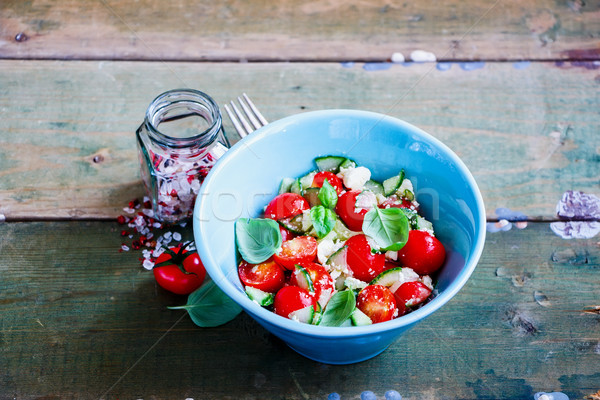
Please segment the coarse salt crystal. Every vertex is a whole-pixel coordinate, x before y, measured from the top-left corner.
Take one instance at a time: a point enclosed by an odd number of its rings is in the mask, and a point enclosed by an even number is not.
[[[145,259],[142,264],[143,267],[148,270],[152,270],[155,264],[154,263],[154,262],[149,259]]]
[[[122,245],[121,248],[123,251],[129,251],[129,247],[125,245]]]
[[[405,58],[403,54],[398,52],[394,52],[391,57],[391,61],[394,63],[403,63],[405,62]]]
[[[429,52],[421,50],[414,50],[411,54],[410,56],[412,61],[417,62],[435,62],[437,58],[436,57],[434,53]]]
[[[174,232],[172,236],[173,240],[177,241],[181,241],[182,237],[182,235],[178,232]]]

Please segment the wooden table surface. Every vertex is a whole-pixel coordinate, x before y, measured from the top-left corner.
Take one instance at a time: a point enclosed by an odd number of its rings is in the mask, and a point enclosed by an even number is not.
[[[0,1],[0,390],[0,399],[391,399],[394,390],[405,399],[533,399],[537,392],[561,392],[570,399],[600,399],[600,238],[598,231],[600,184],[600,2],[596,0],[352,1],[335,0],[281,1],[228,0],[223,2],[135,0],[23,1]],[[140,264],[141,251],[119,251],[125,241],[116,220],[131,199],[143,197],[134,134],[151,100],[162,91],[185,86],[206,91],[222,105],[246,91],[270,120],[305,111],[330,108],[353,108],[380,112],[412,122],[446,143],[463,159],[478,181],[486,206],[489,230],[482,258],[468,283],[450,303],[404,336],[377,358],[345,367],[320,364],[299,356],[243,314],[219,328],[197,328],[184,312],[166,307],[185,303],[185,297],[168,294]],[[588,193],[574,219],[589,219],[586,238],[565,239],[550,228],[558,226],[556,206],[567,191]],[[415,49],[435,54],[437,62],[409,62]],[[225,120],[227,135],[235,140],[234,128]],[[175,229],[190,236],[190,226]],[[401,53],[406,63],[392,63]]]

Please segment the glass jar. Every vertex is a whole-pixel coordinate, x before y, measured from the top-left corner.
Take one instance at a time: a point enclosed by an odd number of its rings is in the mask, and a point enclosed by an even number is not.
[[[218,105],[211,97],[200,91],[189,89],[176,89],[161,94],[149,105],[143,122],[136,132],[141,170],[141,176],[152,204],[154,217],[162,222],[173,223],[181,222],[192,216],[196,197],[202,182],[215,162],[220,158],[229,147],[229,143],[224,133],[221,114]]]

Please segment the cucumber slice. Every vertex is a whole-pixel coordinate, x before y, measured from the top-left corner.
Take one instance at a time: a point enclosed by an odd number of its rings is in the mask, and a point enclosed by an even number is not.
[[[354,168],[358,165],[356,163],[354,160],[347,158],[340,164],[339,169],[339,170],[343,169]]]
[[[405,174],[404,170],[401,170],[399,174],[390,178],[386,179],[383,183],[384,194],[385,196],[389,196],[395,193],[402,183],[404,179]]]
[[[424,218],[418,215],[417,214],[416,221],[416,225],[415,229],[426,231],[430,233],[432,235],[434,235],[434,231],[432,223]]]
[[[302,195],[302,187],[299,179],[295,179],[291,184],[289,190],[289,192],[297,194]]]
[[[347,257],[348,246],[343,246],[331,255],[327,260],[325,264],[329,266],[336,266],[336,269],[344,269],[347,265],[346,257]]]
[[[403,211],[407,218],[409,222],[411,229],[418,229],[418,222],[420,217],[416,211],[411,209],[405,208],[401,208],[402,212]]]
[[[322,313],[320,312],[315,312],[313,318],[312,322],[310,323],[313,325],[319,325],[319,324],[321,321],[322,317]]]
[[[321,202],[318,197],[319,192],[321,188],[315,187],[309,187],[304,190],[304,192],[303,196],[308,202],[311,208],[313,207],[321,204]]]
[[[369,190],[377,195],[378,194],[384,195],[384,188],[382,184],[378,182],[373,180],[370,180],[365,183],[364,188],[365,190]]]
[[[291,187],[295,180],[294,178],[290,178],[286,177],[287,178],[283,178],[281,182],[279,187],[278,194],[282,194],[285,193],[290,192]]]
[[[303,228],[303,218],[304,218],[303,214],[299,214],[292,217],[281,219],[277,221],[280,225],[287,229],[291,232],[295,234],[302,234],[305,232]]]
[[[397,267],[382,272],[373,279],[369,284],[372,285],[382,285],[387,287],[391,287],[395,283],[399,281],[404,281],[404,276],[401,267]]]
[[[338,326],[340,327],[349,327],[353,326],[351,319],[352,318],[349,318],[347,319]]]
[[[296,265],[293,273],[296,279],[296,281],[299,287],[307,290],[312,293],[315,293],[313,282],[307,270],[303,267],[299,265]]]
[[[344,156],[323,156],[322,157],[318,157],[314,159],[315,162],[319,171],[327,171],[337,173],[339,170],[341,164],[347,160]]]
[[[316,175],[317,171],[312,171],[300,178],[299,179],[300,184],[302,189],[305,189],[311,187],[313,182],[314,176]]]
[[[312,324],[314,318],[315,312],[314,307],[311,305],[306,307],[299,310],[293,312],[288,315],[288,318],[298,322]]]
[[[264,307],[272,305],[274,300],[274,295],[271,293],[263,291],[254,287],[246,286],[245,291],[247,295],[251,300]]]
[[[344,281],[344,286],[352,290],[357,290],[359,291],[369,285],[365,282],[353,277],[346,277]]]
[[[353,326],[363,326],[372,324],[372,320],[364,313],[359,309],[358,308],[353,311],[350,317]]]
[[[339,240],[344,241],[348,240],[349,238],[358,234],[360,233],[358,232],[352,231],[344,225],[344,223],[338,218],[333,229],[334,232],[336,233]]]

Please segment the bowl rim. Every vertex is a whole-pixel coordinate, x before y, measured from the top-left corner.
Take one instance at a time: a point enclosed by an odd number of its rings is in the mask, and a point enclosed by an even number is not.
[[[327,109],[305,112],[288,116],[270,123],[238,141],[218,160],[202,183],[194,209],[193,220],[194,234],[197,248],[208,274],[221,290],[247,312],[264,321],[281,329],[313,337],[346,338],[364,336],[391,331],[410,326],[426,318],[452,299],[468,280],[475,268],[483,251],[486,233],[486,217],[483,199],[476,181],[462,160],[445,144],[430,134],[411,124],[395,117],[370,111],[346,109]],[[280,316],[262,307],[248,298],[246,294],[230,283],[227,277],[214,259],[205,241],[196,238],[203,220],[199,216],[204,214],[209,201],[198,201],[208,196],[215,179],[233,157],[256,142],[261,141],[266,137],[282,130],[287,126],[308,119],[325,119],[349,117],[360,119],[374,120],[378,123],[384,120],[416,135],[442,150],[466,178],[473,193],[478,209],[478,215],[474,216],[475,227],[479,226],[470,255],[465,261],[465,266],[445,290],[424,306],[408,314],[390,321],[364,326],[342,327],[328,327],[316,325],[303,324]]]

